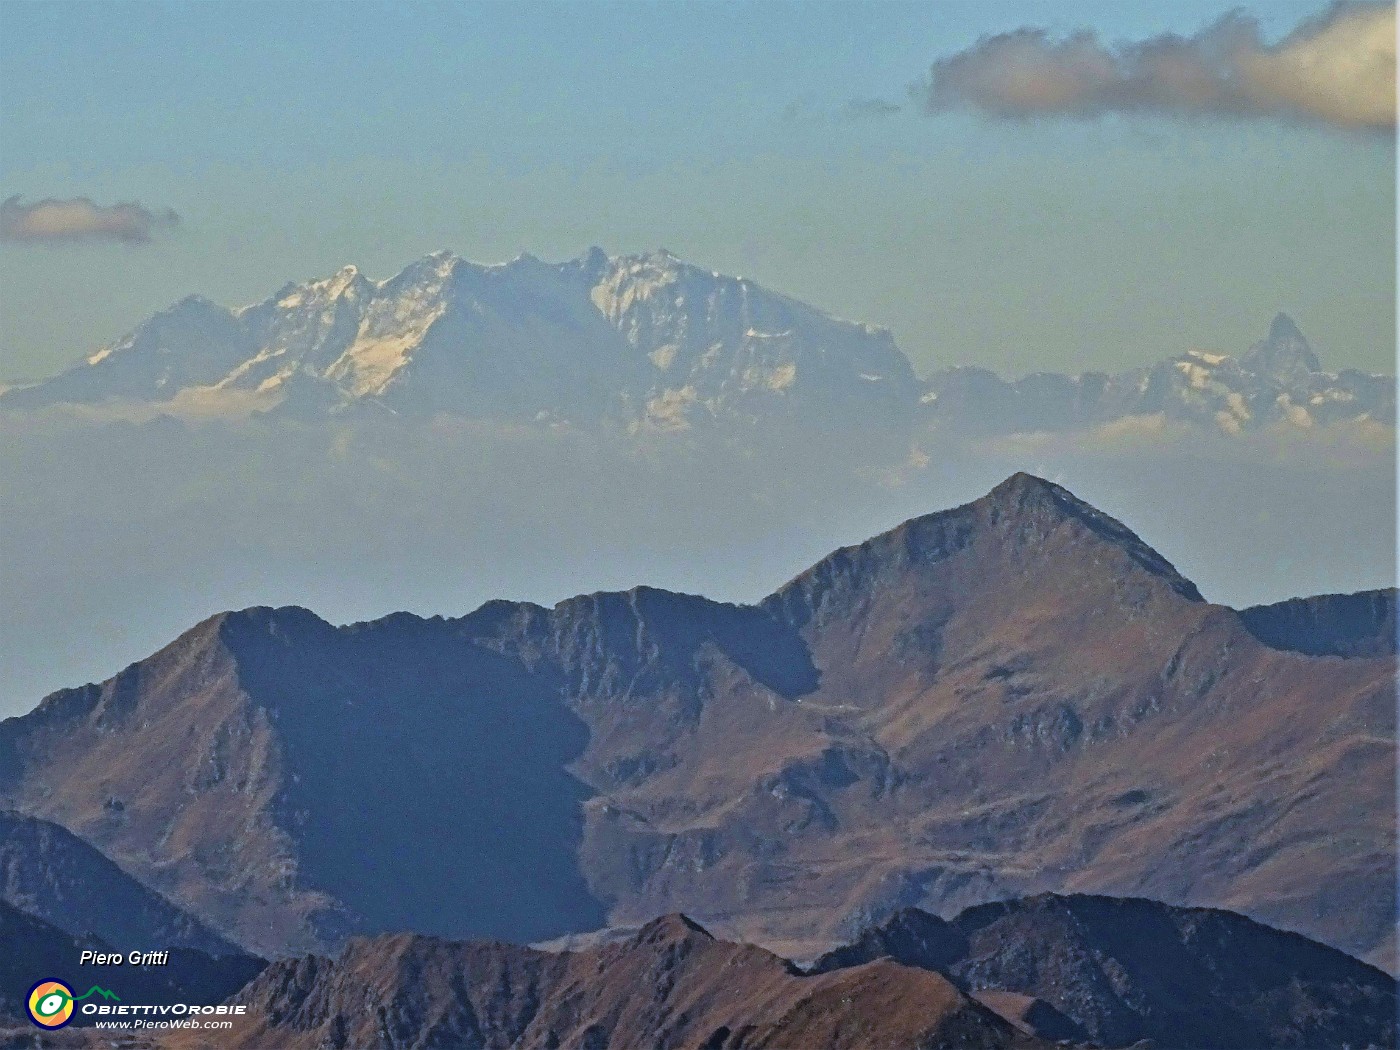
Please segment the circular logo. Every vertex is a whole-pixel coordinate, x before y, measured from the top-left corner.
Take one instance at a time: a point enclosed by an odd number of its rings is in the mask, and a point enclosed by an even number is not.
[[[44,980],[37,983],[31,988],[27,1000],[28,1013],[34,1024],[46,1029],[55,1029],[63,1027],[71,1021],[74,1010],[73,994],[71,989],[62,982],[54,980]]]

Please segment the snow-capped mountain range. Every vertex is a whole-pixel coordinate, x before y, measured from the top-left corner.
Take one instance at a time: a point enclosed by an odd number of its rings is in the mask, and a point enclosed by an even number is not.
[[[903,431],[916,424],[979,433],[1077,429],[1128,416],[1162,414],[1232,433],[1277,423],[1307,426],[1359,419],[1395,424],[1394,379],[1356,371],[1326,372],[1292,321],[1280,314],[1266,339],[1240,358],[1194,350],[1154,366],[1121,373],[1039,374],[1011,381],[979,368],[942,369],[922,383],[886,329],[844,321],[752,282],[687,264],[665,251],[613,257],[596,248],[573,260],[551,265],[526,254],[505,264],[477,265],[448,252],[436,252],[377,283],[351,265],[324,279],[286,286],[262,302],[233,310],[193,295],[143,323],[127,336],[49,380],[0,393],[0,407],[23,409],[66,403],[192,404],[311,418],[370,407],[408,416],[436,414],[622,426],[634,433],[687,431],[718,424],[794,421]]]
[[[1230,435],[1275,424],[1309,427],[1366,419],[1393,428],[1396,418],[1395,378],[1353,370],[1325,372],[1313,350],[1290,317],[1279,313],[1265,338],[1239,357],[1195,349],[1156,364],[1115,374],[1088,372],[1076,375],[1040,373],[1009,381],[985,369],[967,367],[942,370],[930,376],[920,402],[937,425],[975,433],[998,433],[1073,430],[1135,416],[1163,415],[1168,419],[1197,423]]]

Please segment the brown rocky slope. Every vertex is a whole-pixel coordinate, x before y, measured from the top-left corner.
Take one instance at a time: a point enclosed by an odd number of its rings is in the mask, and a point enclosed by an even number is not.
[[[663,1046],[672,1050],[733,1050],[767,1048],[843,1050],[1048,1047],[1049,1043],[1025,1035],[935,973],[880,960],[827,974],[804,976],[789,963],[757,947],[719,941],[682,915],[656,919],[627,941],[578,953],[551,954],[498,943],[464,943],[407,935],[352,940],[336,961],[316,956],[274,963],[234,999],[248,1005],[251,1021],[220,1047],[390,1050],[423,1047],[470,1047],[479,1050],[630,1050]]]
[[[904,906],[951,912],[983,901],[1048,890],[1123,894],[1229,908],[1390,964],[1395,903],[1394,656],[1312,656],[1263,645],[1232,610],[1209,604],[1166,560],[1119,523],[1042,479],[1017,474],[973,504],[921,518],[825,559],[754,608],[647,589],[574,598],[553,608],[497,601],[457,621],[398,615],[338,629],[297,608],[218,615],[104,684],[55,693],[30,714],[0,723],[0,803],[64,824],[138,877],[242,944],[272,955],[334,947],[350,933],[401,929],[526,941],[684,910],[724,936],[757,941],[791,957],[812,957]]]

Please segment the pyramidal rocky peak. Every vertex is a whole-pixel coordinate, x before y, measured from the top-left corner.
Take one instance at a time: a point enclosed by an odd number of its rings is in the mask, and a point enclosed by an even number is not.
[[[222,936],[264,956],[337,949],[349,936],[403,930],[530,943],[683,912],[718,935],[754,941],[788,957],[812,958],[904,907],[946,911],[1041,891],[1125,894],[1230,908],[1391,966],[1394,958],[1394,648],[1381,645],[1394,595],[1247,615],[1213,604],[1126,526],[1046,480],[1017,474],[976,502],[921,517],[822,559],[753,607],[646,588],[579,596],[552,607],[496,600],[458,619],[397,614],[339,628],[302,609],[252,609],[213,617],[105,682],[53,693],[28,714],[0,722],[0,806],[61,825]]]
[[[194,295],[145,321],[128,335],[49,380],[0,392],[0,408],[29,409],[58,404],[140,403],[178,409],[182,402],[313,419],[372,407],[410,418],[436,414],[613,426],[633,435],[673,434],[710,426],[801,425],[829,428],[836,420],[902,440],[923,428],[973,434],[1076,429],[1133,416],[1161,415],[1231,434],[1274,424],[1308,426],[1362,420],[1394,426],[1393,380],[1359,371],[1327,372],[1293,321],[1280,313],[1266,338],[1240,357],[1200,350],[1122,373],[1038,374],[1010,381],[982,368],[944,367],[921,381],[887,329],[841,320],[754,282],[686,263],[667,250],[612,257],[596,247],[571,260],[551,264],[526,253],[500,264],[476,264],[446,250],[429,254],[380,282],[349,265],[325,278],[287,285],[263,301],[233,310]]]

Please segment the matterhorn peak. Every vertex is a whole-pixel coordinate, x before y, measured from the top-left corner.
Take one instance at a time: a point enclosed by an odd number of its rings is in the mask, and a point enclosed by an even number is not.
[[[1287,314],[1278,313],[1271,323],[1268,336],[1264,341],[1255,344],[1242,359],[1244,366],[1252,371],[1274,375],[1286,374],[1299,371],[1318,372],[1322,370],[1318,358],[1294,321]]]
[[[1285,313],[1279,312],[1271,322],[1268,338],[1270,342],[1281,342],[1292,339],[1303,340],[1302,333],[1291,317]]]

